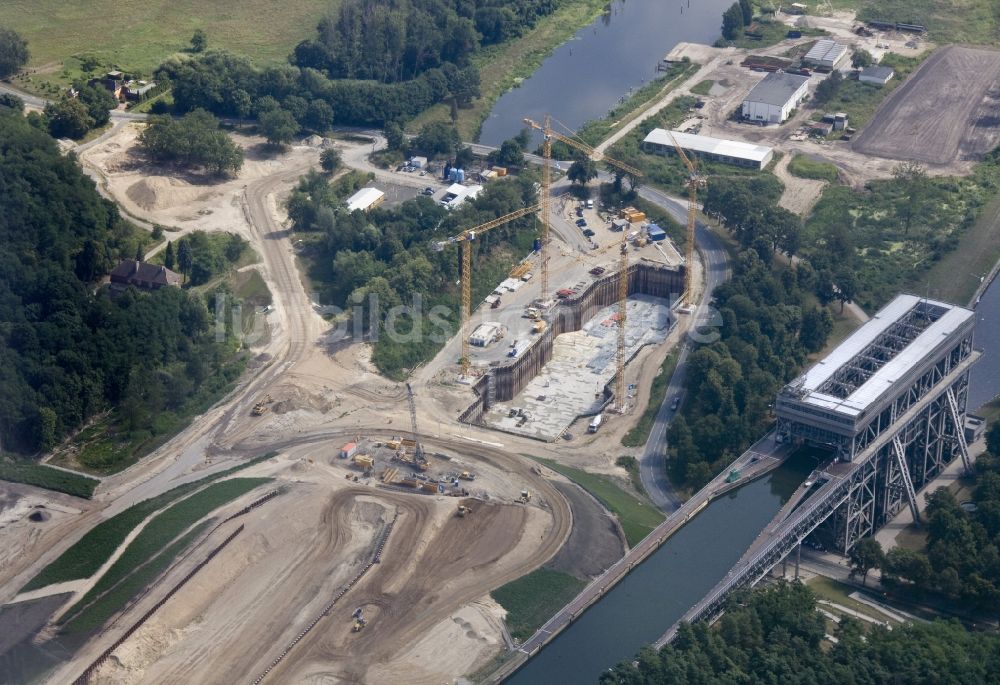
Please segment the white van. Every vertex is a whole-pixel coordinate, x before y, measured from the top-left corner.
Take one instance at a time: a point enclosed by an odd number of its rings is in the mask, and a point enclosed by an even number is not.
[[[586,207],[589,211],[590,210],[594,209],[594,202],[591,198],[586,201]]]

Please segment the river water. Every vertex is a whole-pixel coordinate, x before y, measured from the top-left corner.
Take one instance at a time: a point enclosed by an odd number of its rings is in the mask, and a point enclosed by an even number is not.
[[[656,64],[680,41],[712,44],[720,34],[722,13],[733,0],[612,0],[609,11],[556,49],[531,76],[498,100],[482,127],[479,142],[494,146],[514,136],[523,128],[522,118],[527,117],[540,121],[547,113],[574,130],[589,120],[603,117],[619,99],[656,77]]]
[[[595,683],[603,670],[634,655],[641,646],[653,642],[721,579],[738,560],[795,489],[817,464],[816,458],[804,453],[792,458],[771,474],[713,502],[543,649],[506,682],[518,685],[562,683]]]
[[[991,283],[976,307],[977,321],[975,335],[975,345],[984,351],[984,356],[973,369],[970,383],[968,403],[969,411],[973,411],[1000,394],[1000,350],[997,345],[1000,341],[1000,276]]]

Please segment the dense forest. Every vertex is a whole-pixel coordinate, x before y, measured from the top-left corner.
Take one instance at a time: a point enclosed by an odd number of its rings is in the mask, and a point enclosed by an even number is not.
[[[824,639],[827,630],[824,616],[817,611],[816,599],[807,587],[797,584],[783,584],[735,594],[730,600],[726,612],[714,628],[704,623],[682,626],[675,640],[658,653],[645,647],[634,662],[622,663],[600,676],[601,685],[666,685],[734,683],[842,683],[856,685],[891,683],[918,685],[994,683],[1000,668],[1000,638],[996,634],[969,632],[956,622],[913,623],[894,627],[871,626],[843,617],[833,633],[838,642],[830,646]]]
[[[115,443],[141,441],[161,433],[194,402],[204,401],[203,392],[233,379],[239,370],[226,343],[216,343],[209,325],[209,312],[203,299],[173,287],[145,294],[131,289],[114,298],[98,282],[123,258],[132,257],[146,244],[146,235],[123,220],[113,204],[99,197],[92,181],[82,173],[73,156],[61,156],[54,140],[18,115],[0,112],[0,241],[5,247],[0,253],[0,434],[3,450],[26,453],[49,449],[92,417],[108,411]],[[121,457],[119,450],[111,448],[90,453],[88,466],[102,469]]]
[[[347,309],[359,305],[363,310],[367,336],[375,342],[374,361],[383,373],[394,376],[433,355],[454,332],[458,317],[458,290],[456,283],[460,275],[459,247],[453,244],[439,253],[431,243],[538,201],[530,175],[491,183],[477,199],[451,211],[423,195],[394,208],[378,208],[368,213],[358,212],[349,213],[342,207],[342,198],[324,175],[313,172],[302,178],[287,204],[296,231],[303,232],[311,247],[308,256],[314,267],[309,271],[323,303]],[[504,278],[507,270],[530,250],[535,234],[533,217],[525,217],[494,230],[475,241],[473,303]],[[414,317],[405,313],[390,324],[398,335],[382,335],[392,306],[415,305],[415,297],[421,298],[419,331],[413,332]],[[436,306],[442,306],[435,322],[426,320],[427,314]],[[372,296],[377,297],[378,307],[374,308]]]
[[[828,312],[815,306],[812,297],[814,274],[808,267],[772,267],[770,243],[764,242],[762,254],[754,250],[743,251],[735,260],[732,279],[716,288],[714,294],[718,328],[703,328],[704,335],[718,333],[719,340],[698,347],[689,357],[687,381],[688,395],[681,413],[670,425],[668,439],[672,477],[697,489],[707,482],[764,432],[770,420],[769,403],[780,388],[797,374],[809,353],[822,348],[832,328],[832,320]]]
[[[172,81],[175,110],[183,113],[200,107],[220,116],[243,118],[272,110],[275,103],[292,115],[301,127],[323,132],[335,124],[377,125],[408,120],[434,104],[447,101],[460,108],[480,94],[479,72],[470,60],[479,47],[518,36],[558,6],[558,0],[392,0],[345,0],[336,12],[320,21],[315,39],[303,41],[295,48],[290,65],[258,69],[248,59],[221,52],[209,52],[168,60],[157,70],[156,79]]]

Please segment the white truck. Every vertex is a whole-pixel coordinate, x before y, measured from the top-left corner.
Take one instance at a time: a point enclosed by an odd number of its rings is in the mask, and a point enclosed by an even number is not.
[[[593,418],[589,424],[588,429],[588,433],[596,433],[601,425],[603,418],[603,414],[597,414]]]

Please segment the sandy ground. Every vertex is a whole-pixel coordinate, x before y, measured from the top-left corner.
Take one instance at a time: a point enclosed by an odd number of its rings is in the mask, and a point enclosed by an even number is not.
[[[785,188],[778,205],[801,216],[808,216],[813,207],[819,200],[823,190],[829,184],[825,181],[799,178],[788,171],[788,165],[795,153],[787,154],[774,165],[773,172],[784,184]]]
[[[499,621],[503,611],[481,593],[526,572],[539,548],[552,548],[553,522],[543,502],[530,505],[470,501],[474,513],[464,518],[456,517],[456,498],[402,493],[344,480],[345,462],[320,456],[324,450],[313,449],[316,459],[275,460],[280,466],[266,469],[288,488],[287,493],[241,520],[247,529],[123,646],[101,671],[97,683],[226,683],[252,680],[321,610],[332,596],[370,560],[375,542],[396,512],[400,514],[379,564],[334,609],[268,679],[272,682],[447,682],[482,665],[503,644]],[[370,624],[360,633],[351,633],[351,612],[361,606]],[[229,532],[227,528],[215,534],[216,541]]]

